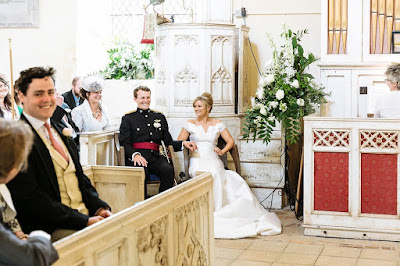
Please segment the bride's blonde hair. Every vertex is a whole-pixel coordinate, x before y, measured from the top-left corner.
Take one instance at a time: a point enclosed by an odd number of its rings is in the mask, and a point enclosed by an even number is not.
[[[211,112],[213,105],[213,99],[211,94],[207,92],[204,92],[203,94],[197,97],[196,98],[193,102],[193,107],[194,107],[196,102],[199,101],[203,102],[208,110],[209,107],[210,109],[209,113],[210,112]]]

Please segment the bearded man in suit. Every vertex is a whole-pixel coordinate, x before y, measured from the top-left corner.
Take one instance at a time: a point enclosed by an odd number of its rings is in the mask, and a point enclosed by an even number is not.
[[[64,97],[64,101],[68,106],[70,110],[71,110],[78,106],[82,104],[84,100],[81,96],[80,98],[80,91],[82,88],[82,78],[78,76],[72,80],[72,89],[68,91],[61,95]]]
[[[16,84],[18,88],[18,93],[24,108],[21,120],[31,126],[34,133],[34,143],[28,158],[28,171],[19,174],[8,184],[18,215],[19,221],[24,231],[28,232],[39,229],[47,232],[52,235],[52,241],[62,238],[112,215],[109,205],[100,199],[97,192],[83,172],[74,143],[69,137],[62,134],[62,126],[50,120],[56,108],[56,95],[54,83],[54,68],[34,67],[21,72]]]

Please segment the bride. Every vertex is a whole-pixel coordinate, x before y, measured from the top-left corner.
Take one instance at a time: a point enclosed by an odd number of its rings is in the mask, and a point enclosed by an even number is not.
[[[207,171],[211,172],[214,179],[214,237],[232,239],[247,237],[252,237],[258,235],[273,235],[281,233],[281,224],[279,219],[275,213],[271,213],[264,209],[253,194],[244,179],[234,171],[225,170],[222,162],[219,157],[229,151],[234,146],[234,141],[228,130],[222,121],[208,117],[212,109],[213,101],[212,96],[208,93],[204,93],[193,101],[193,106],[197,119],[187,121],[179,135],[178,140],[187,140],[188,137],[197,144],[197,151],[191,153],[189,172],[193,178],[197,171]],[[221,150],[216,146],[219,135],[225,140],[226,146]]]

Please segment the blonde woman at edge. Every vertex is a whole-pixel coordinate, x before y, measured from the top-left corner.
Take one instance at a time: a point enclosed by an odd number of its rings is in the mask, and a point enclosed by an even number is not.
[[[193,120],[188,120],[184,126],[177,140],[186,140],[188,137],[197,144],[197,152],[191,152],[189,172],[193,178],[197,171],[207,171],[211,172],[214,180],[214,238],[234,239],[248,237],[253,237],[259,235],[273,235],[281,233],[281,224],[279,219],[275,213],[271,213],[264,209],[258,201],[243,178],[234,171],[225,170],[222,162],[219,157],[229,151],[234,146],[234,141],[228,130],[222,121],[209,117],[213,104],[212,96],[208,93],[204,93],[195,99],[193,103],[194,110],[197,118]],[[217,142],[220,135],[227,144],[222,150],[217,147]]]

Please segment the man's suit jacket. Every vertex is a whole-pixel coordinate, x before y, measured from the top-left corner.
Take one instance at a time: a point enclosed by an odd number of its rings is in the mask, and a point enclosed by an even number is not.
[[[89,211],[89,216],[80,213],[76,210],[69,207],[61,203],[60,193],[57,178],[52,159],[48,150],[44,143],[36,131],[32,127],[34,134],[34,143],[28,159],[28,168],[26,172],[20,173],[7,185],[11,193],[17,212],[17,217],[24,232],[28,233],[34,230],[43,230],[51,234],[56,229],[70,229],[79,230],[86,227],[89,217],[94,215],[99,208],[110,208],[107,204],[99,198],[97,192],[83,172],[74,142],[61,134],[61,127],[52,121],[52,125],[59,134],[68,150],[75,165],[79,186],[82,196],[83,201]],[[20,119],[31,125],[23,114]]]
[[[64,97],[64,102],[68,105],[71,110],[76,107],[76,105],[72,89],[61,95]],[[79,99],[79,104],[82,104],[84,100],[81,96]]]

